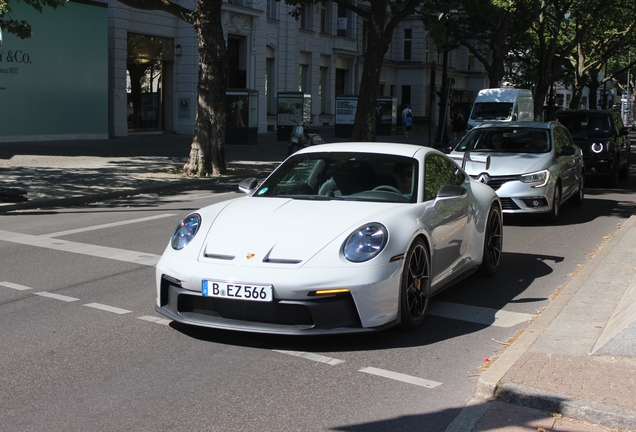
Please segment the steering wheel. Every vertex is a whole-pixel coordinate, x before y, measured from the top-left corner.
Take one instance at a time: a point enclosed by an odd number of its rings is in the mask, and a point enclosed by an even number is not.
[[[396,188],[392,186],[388,185],[381,185],[374,188],[373,191],[387,191],[392,192],[397,194],[402,195],[402,192]]]

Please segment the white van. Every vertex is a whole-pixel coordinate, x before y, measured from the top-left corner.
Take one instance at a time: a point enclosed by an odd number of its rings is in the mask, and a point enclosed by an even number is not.
[[[503,88],[493,88],[480,90],[475,100],[469,117],[467,123],[467,131],[484,121],[534,121],[534,105],[532,91],[525,89]]]

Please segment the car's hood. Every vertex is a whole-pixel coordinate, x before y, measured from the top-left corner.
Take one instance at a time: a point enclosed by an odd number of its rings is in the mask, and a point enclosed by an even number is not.
[[[233,264],[250,265],[259,265],[264,259],[268,262],[297,263],[305,262],[338,237],[347,235],[365,221],[369,221],[375,214],[396,206],[396,204],[343,201],[316,201],[270,198],[249,197],[235,200],[223,208],[217,215],[207,235],[204,252],[207,257],[231,258]]]
[[[465,171],[470,175],[476,175],[487,172],[492,176],[505,176],[516,175],[533,172],[547,168],[550,164],[553,157],[552,153],[543,153],[539,154],[531,153],[515,153],[517,154],[490,152],[472,152],[470,159],[466,162]],[[463,153],[455,152],[451,155],[458,163],[462,163]],[[490,159],[488,169],[486,169],[486,159],[489,155]]]

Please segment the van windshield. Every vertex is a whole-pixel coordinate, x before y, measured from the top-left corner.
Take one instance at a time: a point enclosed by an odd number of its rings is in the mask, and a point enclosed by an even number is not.
[[[475,102],[473,110],[471,115],[471,119],[479,121],[488,120],[505,120],[511,117],[513,107],[513,103],[501,102]]]

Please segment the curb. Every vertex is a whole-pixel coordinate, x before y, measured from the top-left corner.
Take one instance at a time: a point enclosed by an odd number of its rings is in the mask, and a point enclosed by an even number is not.
[[[558,413],[566,417],[584,421],[622,430],[636,430],[636,417],[633,411],[612,406],[604,405],[595,401],[576,399],[563,395],[546,391],[539,391],[529,387],[517,384],[504,384],[497,394],[497,400],[516,405],[540,410],[545,412]]]

